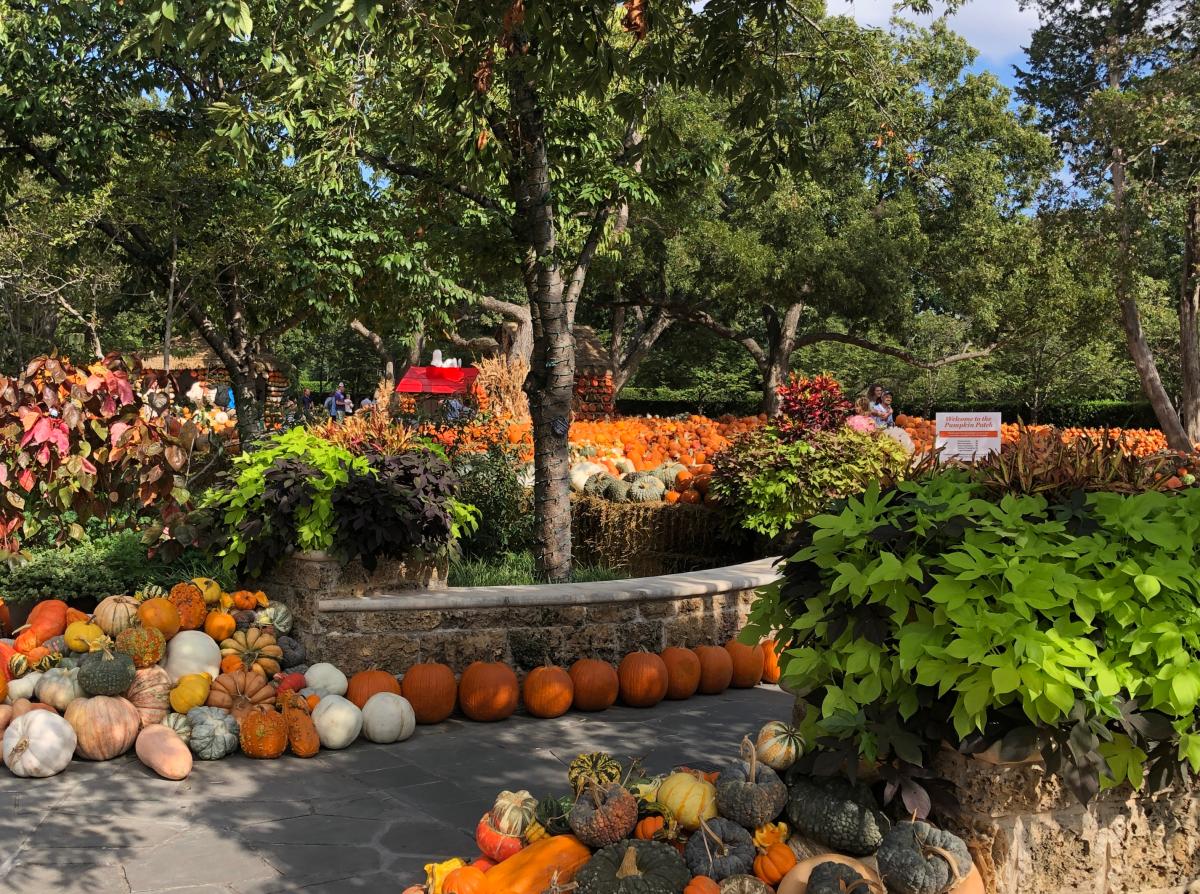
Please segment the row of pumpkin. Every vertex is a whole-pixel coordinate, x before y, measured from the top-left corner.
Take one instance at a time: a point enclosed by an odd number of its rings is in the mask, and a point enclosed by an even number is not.
[[[607,753],[580,754],[568,765],[567,793],[536,798],[527,791],[502,791],[476,826],[475,840],[481,854],[471,861],[458,857],[426,865],[425,881],[404,890],[408,894],[654,894],[984,894],[983,880],[963,839],[922,821],[892,821],[878,806],[869,787],[839,778],[819,778],[798,771],[804,745],[797,731],[781,721],[765,724],[754,740],[745,737],[739,757],[713,773],[680,767],[665,776],[649,777],[637,761],[626,767]]]
[[[514,670],[501,662],[475,662],[458,679],[447,664],[415,664],[400,679],[383,670],[364,670],[349,677],[329,662],[307,665],[305,649],[291,634],[293,619],[286,606],[271,603],[264,593],[224,593],[210,580],[177,584],[167,595],[154,592],[109,597],[89,616],[53,599],[37,604],[14,640],[0,640],[4,661],[0,675],[0,751],[9,770],[20,776],[50,776],[65,769],[73,757],[106,761],[133,749],[147,766],[168,779],[182,779],[191,772],[193,758],[213,761],[239,750],[254,758],[276,758],[288,751],[301,758],[352,744],[360,735],[373,742],[393,743],[411,736],[417,724],[442,723],[458,708],[471,721],[498,721],[513,715],[521,701],[530,715],[550,719],[572,710],[601,711],[620,701],[634,707],[651,707],[665,698],[680,699],[778,680],[778,659],[772,643],[668,648],[660,654],[635,651],[618,664],[583,658],[567,669],[548,665],[530,671],[520,683]]]

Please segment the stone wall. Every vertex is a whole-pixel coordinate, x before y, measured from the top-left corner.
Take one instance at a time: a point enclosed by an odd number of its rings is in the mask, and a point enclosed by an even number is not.
[[[327,660],[350,672],[376,666],[397,673],[417,662],[439,661],[460,671],[474,660],[502,660],[525,670],[549,661],[565,665],[583,656],[615,661],[630,651],[725,642],[743,627],[754,599],[754,588],[775,577],[767,561],[697,573],[587,584],[415,591],[410,594],[348,596],[338,590],[337,566],[312,561],[289,563],[262,585],[272,598],[287,603],[296,614],[298,633],[313,661]]]
[[[1089,806],[1083,806],[1037,763],[1014,767],[997,767],[945,750],[938,760],[937,773],[955,783],[962,810],[952,827],[970,843],[991,894],[1193,894],[1200,891],[1200,781],[1185,789],[1153,795],[1135,794],[1127,785],[1102,792]]]

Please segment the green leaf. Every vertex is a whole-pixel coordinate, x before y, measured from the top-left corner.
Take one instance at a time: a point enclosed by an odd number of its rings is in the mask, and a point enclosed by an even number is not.
[[[992,673],[992,688],[998,696],[1017,690],[1021,684],[1021,677],[1019,671],[1010,663],[1006,663],[995,668]]]

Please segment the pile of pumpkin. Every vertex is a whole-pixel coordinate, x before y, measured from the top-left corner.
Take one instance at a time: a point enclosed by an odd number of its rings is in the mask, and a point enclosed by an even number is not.
[[[475,839],[481,854],[471,862],[459,857],[426,865],[426,882],[405,888],[405,894],[715,894],[984,894],[984,883],[963,839],[925,822],[903,819],[894,823],[879,809],[868,786],[838,777],[812,777],[794,767],[804,748],[797,730],[778,721],[766,724],[754,739],[744,738],[740,756],[714,773],[679,767],[666,776],[648,777],[637,761],[626,767],[605,753],[579,754],[567,769],[569,792],[537,799],[527,791],[502,791],[477,825]]]
[[[175,585],[168,594],[152,588],[133,596],[119,595],[105,598],[90,616],[57,599],[38,602],[13,640],[0,640],[0,727],[3,762],[18,777],[46,777],[64,771],[73,757],[99,761],[113,759],[133,749],[144,764],[164,778],[182,780],[192,771],[193,759],[216,760],[238,751],[255,758],[277,758],[287,750],[300,757],[314,756],[320,748],[345,748],[361,735],[373,741],[394,742],[410,736],[415,724],[412,709],[399,694],[395,678],[381,671],[366,671],[349,679],[332,664],[306,665],[303,644],[288,636],[293,622],[290,610],[259,592],[224,593],[215,581],[200,579]]]
[[[1083,440],[1101,443],[1113,438],[1127,455],[1141,458],[1163,452],[1169,448],[1166,439],[1161,430],[1153,429],[1068,427],[1059,429],[1049,425],[1022,425],[1004,422],[1001,426],[1001,446],[1013,444],[1021,438],[1023,431],[1038,434],[1057,434],[1062,442],[1069,445]],[[918,452],[931,452],[936,447],[936,427],[935,420],[901,414],[896,417],[896,424],[910,435]]]
[[[533,669],[520,684],[514,670],[501,662],[475,662],[457,679],[448,665],[433,663],[411,666],[401,680],[384,670],[364,670],[349,677],[329,662],[307,665],[304,645],[289,635],[294,621],[289,608],[256,591],[223,592],[215,580],[199,579],[178,584],[167,593],[151,588],[137,594],[107,597],[89,616],[56,599],[39,602],[13,640],[0,640],[0,751],[8,768],[18,776],[43,777],[63,771],[74,757],[107,761],[134,749],[141,762],[166,779],[185,779],[194,759],[216,760],[238,751],[254,758],[309,757],[321,750],[346,748],[361,736],[375,743],[394,743],[411,737],[417,724],[442,723],[458,708],[472,721],[500,721],[512,715],[522,700],[529,715],[555,718],[570,710],[601,711],[621,700],[633,707],[651,707],[665,698],[680,699],[779,680],[778,656],[773,642],[665,649],[660,655],[635,651],[616,666],[596,659],[578,659],[569,670],[551,666]]]

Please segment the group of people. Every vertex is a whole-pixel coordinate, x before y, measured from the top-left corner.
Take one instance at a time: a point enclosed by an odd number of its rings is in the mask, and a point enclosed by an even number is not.
[[[338,383],[334,391],[329,394],[323,402],[323,407],[329,418],[336,421],[343,421],[348,415],[352,415],[355,410],[355,404],[348,392],[344,383]],[[306,416],[311,416],[315,410],[316,400],[311,388],[305,387],[302,392],[300,399],[300,410]],[[369,397],[364,397],[358,405],[359,409],[365,410],[374,406],[374,401]]]
[[[848,418],[847,423],[851,428],[864,433],[895,427],[895,412],[892,392],[884,389],[882,385],[872,384],[855,401],[855,414]]]

